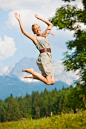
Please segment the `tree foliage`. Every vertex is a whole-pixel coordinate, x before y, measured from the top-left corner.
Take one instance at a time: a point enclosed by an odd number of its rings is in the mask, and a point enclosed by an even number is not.
[[[14,120],[15,121],[21,118],[19,107],[19,104],[18,104],[16,99],[13,98],[12,93],[10,99],[10,100],[8,104],[7,118],[8,121],[10,121]]]
[[[5,99],[5,101],[0,101],[0,122],[11,121],[16,121],[22,118],[33,119],[39,119],[39,118],[51,116],[51,114],[54,115],[56,114],[67,113],[71,112],[71,107],[73,110],[77,108],[81,109],[85,109],[86,107],[86,102],[85,98],[83,102],[82,97],[80,93],[81,92],[82,92],[79,87],[73,88],[72,84],[69,88],[65,89],[63,85],[62,91],[57,91],[56,87],[55,89],[51,91],[47,91],[45,88],[44,92],[41,92],[40,94],[37,92],[32,92],[32,95],[25,94],[27,95],[23,98],[21,96],[17,98],[13,98],[12,93],[11,96]],[[74,101],[75,100],[77,101]]]
[[[86,85],[86,30],[81,28],[81,24],[86,25],[86,0],[82,0],[83,5],[83,9],[80,9],[76,6],[72,6],[71,4],[65,5],[67,6],[62,6],[62,7],[56,10],[55,16],[50,19],[50,20],[53,24],[55,26],[59,28],[57,29],[65,29],[63,30],[67,29],[71,31],[74,31],[74,39],[67,42],[66,41],[67,50],[68,51],[64,52],[64,59],[63,63],[65,67],[65,70],[68,71],[72,70],[74,71],[78,71],[79,78],[76,82],[77,86],[80,86],[85,96],[86,99],[86,87],[85,89]],[[70,2],[73,0],[62,0],[66,2],[68,2],[66,1]]]
[[[41,92],[40,94],[37,92],[32,92],[32,95],[31,96],[27,94],[26,95],[23,99],[21,96],[17,98],[13,98],[12,93],[11,96],[5,99],[5,101],[1,101],[0,104],[0,122],[9,121],[15,121],[21,119],[23,116],[23,118],[36,119],[44,117],[51,116],[51,111],[54,114],[61,114],[62,111],[64,113],[69,112],[70,109],[65,105],[67,100],[67,97],[69,93],[70,88],[65,89],[64,86],[62,90],[63,91],[57,91],[57,89],[52,90],[51,92],[46,90],[45,88],[44,92]]]

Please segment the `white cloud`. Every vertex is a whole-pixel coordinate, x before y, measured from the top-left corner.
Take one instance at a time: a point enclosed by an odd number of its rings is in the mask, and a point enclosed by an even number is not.
[[[7,72],[8,68],[8,66],[6,66],[2,68],[2,73],[3,73]]]
[[[22,17],[23,22],[24,21],[23,23],[28,25],[35,21],[35,18],[32,18],[35,16],[32,16],[36,13],[42,17],[47,18],[48,18],[54,15],[56,8],[61,6],[62,3],[65,3],[61,0],[60,1],[59,3],[59,0],[54,0],[53,2],[50,0],[42,0],[44,1],[36,0],[37,1],[33,0],[14,0],[16,1],[12,0],[8,0],[8,2],[5,1],[7,0],[2,1],[4,0],[1,0],[0,5],[1,8],[5,9],[9,9],[10,10],[11,8],[12,12],[11,10],[10,13],[8,15],[8,21],[9,25],[11,25],[15,27],[16,21],[15,19],[14,21],[14,15],[15,11],[18,13],[20,13]]]
[[[18,14],[20,14],[22,21],[22,22],[25,28],[26,27],[31,29],[31,25],[39,21],[35,18],[33,11],[28,9],[22,9],[20,10],[15,10],[11,11],[8,15],[8,21],[6,21],[7,26],[12,28],[16,28],[20,29],[18,21],[15,16],[16,11]]]
[[[67,72],[67,76],[70,77],[74,77],[72,78],[78,79],[80,77],[76,74],[78,73],[78,69],[76,72],[71,71]]]
[[[62,66],[61,61],[57,61],[55,62],[54,62],[53,66],[54,70],[54,74],[57,75],[58,73],[58,75],[62,74],[63,68],[63,64]]]
[[[14,14],[15,12],[20,13],[21,17],[24,27],[29,27],[31,30],[31,25],[35,23],[37,23],[43,27],[43,23],[38,20],[34,17],[35,12],[36,13],[40,16],[45,19],[47,19],[53,16],[54,16],[55,12],[56,12],[56,8],[58,8],[65,4],[66,4],[68,3],[61,1],[63,0],[42,0],[44,1],[36,0],[14,0],[16,1],[12,0],[8,0],[8,2],[5,1],[7,0],[2,1],[4,0],[0,0],[0,7],[4,9],[10,9],[8,10],[12,9],[11,10],[8,15],[8,21],[6,21],[6,23],[9,27],[18,28],[19,28],[19,26],[18,22],[15,17]],[[73,2],[71,3],[75,5],[75,3],[78,5],[82,4],[81,3],[81,0],[77,0],[79,1],[75,0],[77,1],[75,2]]]
[[[39,24],[40,26],[44,27],[44,23],[39,20],[35,18],[34,14],[37,14],[43,18],[47,20],[48,17],[50,17],[50,13],[48,16],[46,12],[44,13],[42,13],[42,10],[38,10],[35,12],[34,10],[30,9],[15,9],[17,10],[10,11],[8,15],[8,20],[6,22],[7,26],[11,28],[19,28],[19,24],[17,19],[15,17],[15,13],[16,11],[19,15],[20,14],[22,21],[22,22],[24,26],[25,27],[31,29],[31,25],[35,23]],[[53,11],[48,11],[51,12]]]
[[[13,64],[6,70],[5,75],[8,75],[12,70],[14,68],[16,63]]]
[[[14,55],[14,54],[17,49],[15,46],[15,43],[13,38],[9,37],[8,38],[5,34],[4,39],[4,40],[3,42],[0,36],[0,58],[2,59],[7,58]]]
[[[20,79],[20,80],[27,83],[28,82],[39,82],[39,80],[26,78],[22,77],[18,79]]]
[[[7,73],[8,67],[9,66],[4,66],[1,62],[0,65],[0,75],[3,75],[6,71]]]
[[[72,26],[75,27],[78,29],[82,30],[86,31],[86,25],[83,23],[77,22]],[[78,25],[78,28],[77,27]]]
[[[55,9],[59,7],[63,4],[67,4],[69,2],[64,2],[61,0],[52,0],[54,1],[50,0],[7,0],[9,1],[5,0],[0,0],[0,8],[5,9],[9,9],[7,10],[13,9],[11,10],[16,9],[20,9],[25,8],[23,9],[28,8],[32,8],[33,5],[34,9],[36,8],[40,9],[38,8],[39,6],[41,10],[42,9],[45,9],[47,6],[47,9],[51,8],[51,7]],[[77,4],[78,6],[78,7],[82,8],[82,5],[81,0],[77,0],[73,2],[71,2],[73,6],[74,5]],[[40,6],[41,4],[41,8]]]
[[[72,83],[73,83],[73,81],[70,77],[63,75],[62,75],[60,79],[62,81],[69,85]]]
[[[57,3],[57,6],[61,5],[61,3],[64,3],[62,2],[64,1],[60,0],[60,3],[59,0],[52,0],[54,1],[50,0],[41,0],[43,1],[39,0],[14,0],[16,1],[12,0],[7,0],[9,1],[5,0],[0,0],[0,7],[3,9],[9,9],[7,10],[12,9],[16,9],[27,8],[31,8],[33,6],[35,8],[39,7],[41,5],[46,5],[47,4],[52,5],[52,4],[56,5]]]
[[[78,71],[74,72],[72,71],[68,72],[64,71],[64,67],[61,61],[55,61],[53,64],[53,66],[55,78],[56,81],[60,81],[58,80],[65,82],[63,83],[67,83],[69,85],[73,83],[73,80],[75,80],[79,78],[78,74],[77,76]]]
[[[10,12],[9,12],[8,16],[8,20],[6,21],[6,25],[10,28],[16,28],[20,29],[19,23],[15,16],[15,12],[18,12],[16,13],[20,14],[24,28],[26,29],[24,30],[28,29],[32,30],[31,29],[32,24],[36,23],[40,25],[43,30],[43,32],[45,27],[45,30],[47,25],[41,21],[35,18],[34,13],[35,15],[35,11],[34,11],[30,9],[21,9],[19,10],[14,10]],[[43,15],[40,9],[39,11],[36,12],[38,15],[47,20],[48,17],[47,16],[44,12]]]

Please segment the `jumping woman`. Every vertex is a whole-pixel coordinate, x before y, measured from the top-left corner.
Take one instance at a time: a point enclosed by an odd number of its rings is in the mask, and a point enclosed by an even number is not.
[[[50,32],[50,31],[52,27],[52,23],[50,23],[50,22],[43,19],[36,14],[35,15],[36,18],[42,21],[48,25],[46,31],[43,33],[41,33],[41,27],[37,24],[33,24],[32,26],[32,30],[34,34],[36,34],[36,36],[34,35],[29,34],[31,33],[26,32],[23,26],[21,19],[20,14],[19,15],[16,13],[15,12],[15,16],[19,22],[20,27],[23,34],[33,41],[33,42],[39,51],[40,53],[38,57],[37,61],[36,61],[40,71],[41,71],[41,74],[40,74],[36,72],[35,72],[33,68],[22,70],[22,72],[26,72],[30,73],[30,75],[23,77],[26,78],[31,78],[39,80],[43,82],[48,85],[53,85],[55,82],[54,74],[53,70],[52,61],[52,55],[50,47],[50,43],[47,37]]]

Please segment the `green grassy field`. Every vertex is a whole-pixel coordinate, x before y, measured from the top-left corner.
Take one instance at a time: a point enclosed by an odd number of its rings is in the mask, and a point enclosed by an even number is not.
[[[38,119],[36,120],[27,120],[19,121],[13,122],[15,121],[10,122],[0,123],[0,129],[86,129],[86,111],[82,111],[84,112],[77,114],[79,113],[75,114],[64,114],[57,116],[50,117]]]

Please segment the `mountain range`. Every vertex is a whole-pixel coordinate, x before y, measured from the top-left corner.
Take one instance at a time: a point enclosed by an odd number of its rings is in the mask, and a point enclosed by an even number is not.
[[[51,86],[46,85],[43,83],[39,81],[35,81],[34,79],[28,79],[26,78],[25,80],[24,76],[28,75],[26,74],[28,73],[22,72],[23,69],[34,68],[35,71],[40,73],[40,72],[36,63],[36,59],[32,58],[30,58],[24,57],[24,58],[19,61],[19,62],[12,64],[4,75],[0,76],[0,99],[4,100],[5,98],[9,97],[11,93],[12,93],[14,97],[18,97],[21,96],[23,97],[27,94],[25,93],[30,94],[34,91],[38,91],[40,93],[44,91],[45,89],[45,88],[49,91],[50,91],[56,88],[58,90],[62,90],[63,85],[65,88],[69,87],[69,86],[73,80],[74,78],[75,80],[75,74],[71,73],[69,74],[64,71],[64,68],[62,64],[61,65],[61,61],[55,61],[53,62],[53,66],[55,78],[56,81],[54,85],[49,85]]]
[[[22,96],[23,98],[26,94],[26,93],[30,95],[31,95],[34,90],[34,92],[38,91],[40,93],[44,91],[45,89],[45,88],[49,91],[51,91],[56,88],[58,90],[62,90],[63,86],[66,88],[70,86],[65,83],[61,81],[55,81],[57,82],[53,85],[45,85],[44,83],[40,82],[32,82],[26,83],[22,81],[16,76],[15,75],[13,76],[0,76],[0,99],[3,100],[11,95],[12,92],[13,97],[17,97]]]
[[[25,57],[18,62],[11,65],[8,70],[4,75],[13,76],[13,75],[17,76],[20,80],[27,82],[32,82],[35,80],[29,79],[24,79],[23,77],[27,75],[27,73],[26,72],[22,72],[22,70],[32,68],[34,68],[34,71],[38,72],[39,74],[40,72],[36,63],[36,59],[34,58],[29,58]],[[53,64],[53,66],[55,78],[56,81],[63,81],[63,82],[68,84],[69,86],[71,84],[76,77],[76,75],[75,74],[71,72],[72,73],[68,73],[64,71],[64,67],[61,63],[61,61],[54,61]]]

